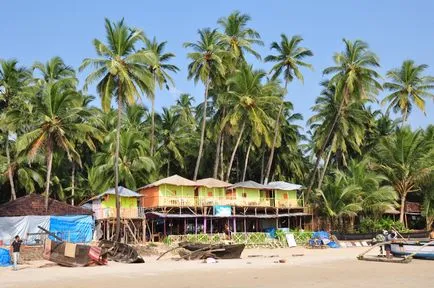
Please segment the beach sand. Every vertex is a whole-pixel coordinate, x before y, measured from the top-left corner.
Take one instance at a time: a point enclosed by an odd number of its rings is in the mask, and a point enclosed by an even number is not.
[[[209,288],[226,287],[240,288],[245,287],[335,287],[379,287],[383,288],[392,287],[434,287],[434,261],[414,260],[408,264],[385,263],[358,261],[355,257],[367,248],[353,248],[310,250],[302,248],[288,248],[286,249],[246,249],[243,254],[242,259],[232,260],[221,260],[213,264],[206,264],[199,261],[185,261],[175,262],[168,257],[156,262],[156,257],[147,257],[145,264],[124,264],[111,262],[106,266],[71,268],[49,265],[44,261],[33,261],[21,267],[20,271],[14,272],[9,268],[0,268],[0,287],[4,288],[15,287],[60,287],[89,288],[102,287],[106,288],[117,287],[171,287],[182,288],[205,287]],[[285,259],[287,263],[274,263],[280,259]],[[248,255],[262,255],[262,257],[248,257]],[[303,256],[292,256],[297,254],[303,254]],[[269,257],[274,255],[279,255],[279,257]]]

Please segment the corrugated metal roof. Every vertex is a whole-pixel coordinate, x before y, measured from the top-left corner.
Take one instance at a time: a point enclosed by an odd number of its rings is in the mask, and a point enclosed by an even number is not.
[[[266,185],[266,186],[270,187],[275,190],[298,190],[302,188],[302,185],[295,184],[287,182],[281,181],[274,181],[276,182],[271,182]]]
[[[201,186],[195,182],[177,175],[172,175],[172,176],[162,179],[159,180],[153,183],[147,185],[143,187],[139,188],[139,190],[141,189],[159,186],[166,184],[168,185],[183,186]]]
[[[126,188],[122,186],[119,186],[119,193],[120,197],[141,197],[144,196],[136,192]],[[99,199],[106,195],[115,195],[115,190],[116,189],[112,188],[108,190],[96,196],[95,196],[85,202],[88,202],[95,199]]]
[[[225,188],[231,186],[232,184],[213,178],[204,178],[206,179],[201,179],[196,181],[199,186],[204,186],[210,188]]]
[[[236,183],[227,188],[229,189],[244,188],[257,189],[265,190],[269,190],[273,189],[265,185],[258,183],[254,181],[248,180],[250,181],[247,181]]]

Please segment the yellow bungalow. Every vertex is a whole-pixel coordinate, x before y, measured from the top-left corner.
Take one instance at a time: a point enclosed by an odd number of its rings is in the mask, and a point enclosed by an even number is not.
[[[95,219],[107,219],[116,217],[116,199],[115,190],[116,189],[112,188],[86,201],[86,204],[83,206],[90,206],[94,212]],[[139,218],[138,199],[142,197],[140,194],[119,185],[120,207],[120,218]]]
[[[231,205],[233,200],[226,198],[226,188],[230,187],[232,184],[217,179],[211,178],[201,179],[196,181],[199,187],[197,189],[198,201],[197,205],[202,206],[227,205]]]
[[[226,193],[226,198],[234,199],[234,206],[269,207],[273,206],[273,199],[271,194],[271,190],[268,186],[252,181],[246,181],[234,184],[227,188]]]
[[[304,206],[304,202],[302,197],[297,197],[297,191],[303,187],[301,185],[280,181],[275,182],[271,182],[267,184],[267,188],[268,187],[273,190],[275,206],[277,208],[300,208]]]
[[[170,207],[187,207],[196,206],[196,187],[200,185],[195,182],[177,175],[174,175],[169,177],[162,179],[138,189],[138,191],[143,197],[141,203],[141,207],[147,208]]]

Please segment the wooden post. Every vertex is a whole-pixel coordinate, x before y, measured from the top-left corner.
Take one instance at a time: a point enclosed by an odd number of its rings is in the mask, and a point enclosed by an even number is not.
[[[195,217],[195,233],[197,236],[198,228],[198,224],[197,217]]]
[[[211,235],[213,234],[213,221],[212,216],[210,219],[210,223]]]
[[[142,242],[145,243],[146,243],[146,219],[145,217],[142,221],[142,231],[143,235]]]
[[[167,235],[166,230],[166,218],[163,218],[163,236],[165,237]]]
[[[187,234],[187,220],[188,219],[184,218],[184,234]]]
[[[237,232],[236,225],[236,219],[234,216],[233,221],[233,232],[236,233]]]
[[[280,218],[276,217],[276,228],[277,230],[279,228],[278,223],[278,219]]]
[[[244,216],[244,231],[246,235],[247,233],[247,228],[246,219]]]
[[[104,220],[106,225],[106,232],[105,230],[106,234],[106,240],[110,240],[110,227],[109,222],[108,220]]]
[[[206,235],[207,231],[207,218],[205,215],[203,221],[204,222],[203,227],[204,232]]]
[[[256,230],[255,228],[256,232],[259,232],[259,220],[260,219],[256,218]]]

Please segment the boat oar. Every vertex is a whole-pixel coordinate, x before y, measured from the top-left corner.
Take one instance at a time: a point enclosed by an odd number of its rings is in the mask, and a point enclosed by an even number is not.
[[[430,241],[421,246],[419,249],[412,253],[404,257],[405,259],[409,259],[413,258],[413,256],[420,252],[423,248],[430,245],[430,244],[434,244],[434,240]]]

